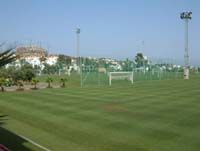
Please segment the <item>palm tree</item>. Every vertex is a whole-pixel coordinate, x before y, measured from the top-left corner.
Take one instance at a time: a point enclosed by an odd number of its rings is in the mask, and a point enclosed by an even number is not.
[[[60,80],[61,84],[62,85],[60,86],[64,88],[66,86],[67,78],[62,78]]]
[[[0,78],[0,82],[1,92],[4,92],[5,88],[4,90],[5,82],[6,82],[5,78]]]
[[[39,82],[39,80],[37,79],[32,79],[32,83],[34,86],[33,90],[34,89],[37,89],[37,85]]]
[[[143,53],[137,53],[137,55],[135,57],[135,62],[137,63],[137,67],[141,67],[145,66],[148,62],[144,57]]]
[[[48,84],[47,88],[52,88],[51,84],[53,81],[54,80],[50,77],[49,76],[46,80],[46,81]]]
[[[15,53],[13,52],[13,48],[8,48],[10,49],[5,50],[2,52],[0,52],[0,67],[1,67],[14,61],[15,61],[16,57]],[[0,46],[1,48],[3,44],[0,44]]]

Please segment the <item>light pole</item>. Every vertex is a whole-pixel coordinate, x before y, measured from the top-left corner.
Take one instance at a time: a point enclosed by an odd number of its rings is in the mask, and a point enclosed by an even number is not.
[[[80,55],[80,28],[77,28],[76,31],[76,37],[77,35],[76,39],[77,41],[76,42],[77,56],[77,66],[80,67],[80,59],[79,61]]]
[[[184,12],[180,14],[180,18],[184,20],[185,20],[185,53],[184,58],[185,62],[184,75],[184,79],[189,79],[189,55],[188,40],[188,23],[190,19],[191,21],[192,17],[192,12]]]
[[[80,54],[80,28],[78,28],[76,29],[77,41],[77,60],[78,72],[80,75],[80,82],[81,88],[83,84],[82,80],[83,82],[82,77],[82,66]]]

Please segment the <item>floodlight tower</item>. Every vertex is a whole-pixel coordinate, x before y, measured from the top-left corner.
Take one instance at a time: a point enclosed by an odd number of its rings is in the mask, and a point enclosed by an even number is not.
[[[81,67],[80,66],[80,59],[79,61],[80,55],[80,28],[77,28],[76,31],[77,41],[76,45],[77,51],[77,66]]]
[[[190,19],[191,21],[192,17],[192,12],[183,12],[180,14],[180,18],[184,20],[185,20],[185,53],[184,57],[185,63],[184,75],[184,79],[189,79],[189,56],[188,41],[188,23]]]
[[[77,41],[77,60],[78,72],[80,75],[80,82],[81,88],[83,86],[82,73],[82,66],[80,52],[80,30],[81,32],[80,28],[78,28],[76,29]]]

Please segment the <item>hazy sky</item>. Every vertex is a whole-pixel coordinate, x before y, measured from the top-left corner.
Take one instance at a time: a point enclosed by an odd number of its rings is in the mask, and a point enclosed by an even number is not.
[[[200,64],[200,0],[113,0],[1,0],[0,5],[0,42],[5,41],[11,42],[16,41],[20,43],[33,41],[34,43],[41,42],[42,45],[49,48],[50,52],[57,53],[62,53],[70,55],[76,55],[76,38],[75,31],[76,27],[81,27],[81,54],[85,55],[101,57],[128,58],[133,58],[138,51],[140,50],[148,56],[155,58],[169,58],[176,59],[179,61],[183,61],[184,49],[184,23],[179,17],[181,12],[188,10],[193,12],[193,18],[189,24],[190,48],[191,62],[194,64]]]

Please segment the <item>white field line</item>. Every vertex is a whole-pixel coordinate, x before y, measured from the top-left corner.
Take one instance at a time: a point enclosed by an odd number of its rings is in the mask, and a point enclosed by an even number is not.
[[[47,147],[42,146],[28,138],[24,136],[20,135],[18,135],[18,136],[32,144],[44,150],[45,151],[53,151],[46,148]],[[17,134],[16,133],[16,135],[17,135]]]

